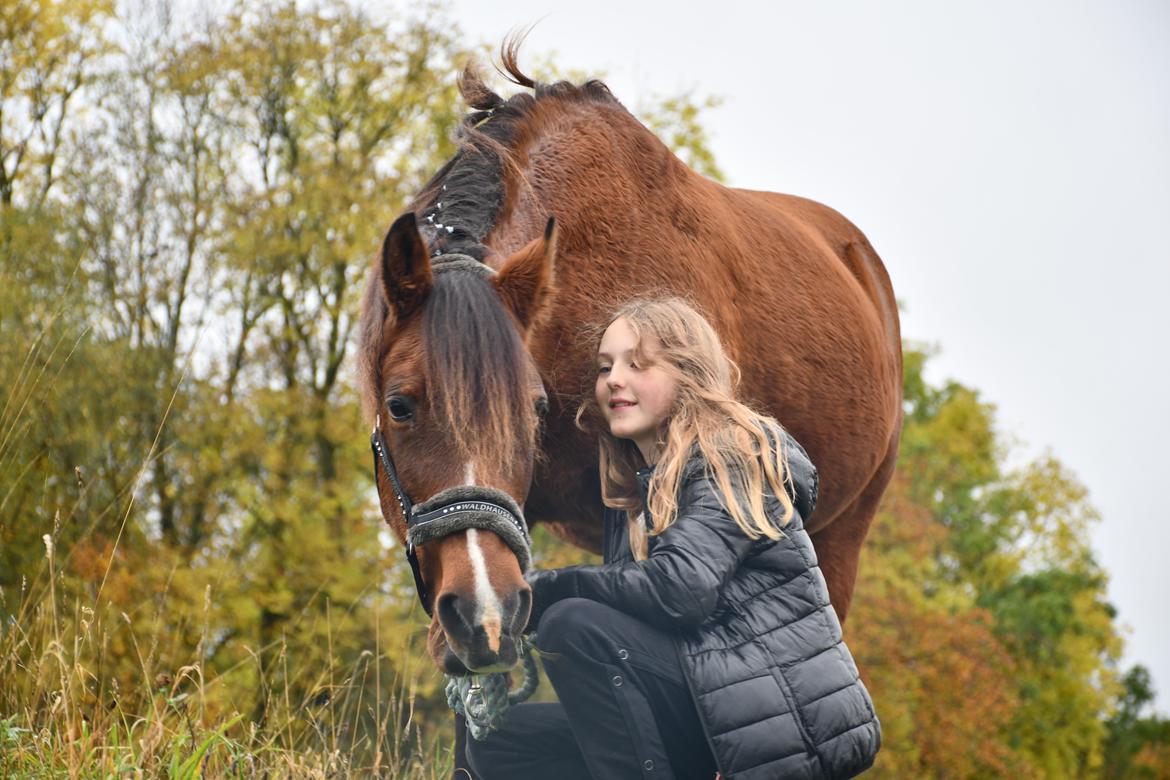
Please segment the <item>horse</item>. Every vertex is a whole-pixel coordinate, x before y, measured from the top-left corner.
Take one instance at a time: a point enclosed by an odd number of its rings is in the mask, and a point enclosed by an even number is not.
[[[629,298],[670,294],[685,297],[710,319],[742,373],[741,394],[749,403],[775,417],[806,449],[820,471],[819,504],[807,523],[838,617],[845,621],[855,585],[861,547],[895,465],[903,416],[901,341],[896,298],[881,260],[859,228],[825,205],[795,196],[727,187],[693,172],[632,115],[602,82],[539,84],[520,71],[517,40],[502,46],[503,70],[523,90],[506,99],[488,88],[473,64],[464,69],[458,87],[470,110],[461,123],[457,149],[390,227],[368,274],[359,328],[360,381],[367,414],[385,451],[376,474],[384,517],[408,551],[424,608],[432,615],[427,649],[438,667],[453,675],[511,668],[529,612],[523,518],[596,553],[601,547],[602,513],[596,440],[573,422],[580,400],[594,387],[596,338],[612,310]],[[408,495],[490,502],[481,515],[504,518],[495,525],[457,524],[423,538],[413,538]]]

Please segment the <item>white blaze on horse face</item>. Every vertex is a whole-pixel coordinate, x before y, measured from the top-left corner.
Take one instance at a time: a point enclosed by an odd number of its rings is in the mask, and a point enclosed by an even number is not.
[[[467,530],[467,549],[474,577],[477,608],[481,623],[485,631],[489,648],[492,652],[499,653],[502,621],[501,606],[498,598],[490,583],[483,553],[479,545],[477,530],[473,528]]]
[[[475,485],[475,477],[476,479],[474,464],[470,461],[468,461],[465,466],[464,475],[464,485],[469,485],[467,486]]]

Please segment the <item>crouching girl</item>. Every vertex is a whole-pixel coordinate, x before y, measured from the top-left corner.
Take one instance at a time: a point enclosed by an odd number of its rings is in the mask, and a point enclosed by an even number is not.
[[[598,343],[595,394],[581,408],[577,420],[598,430],[604,517],[604,564],[532,572],[533,612],[530,622],[560,703],[522,705],[511,711],[505,728],[479,743],[468,739],[468,759],[478,779],[689,778],[736,780],[850,777],[870,768],[880,744],[880,725],[842,633],[804,523],[817,502],[817,472],[802,447],[775,422],[736,399],[737,372],[708,322],[680,299],[633,301],[617,311]]]

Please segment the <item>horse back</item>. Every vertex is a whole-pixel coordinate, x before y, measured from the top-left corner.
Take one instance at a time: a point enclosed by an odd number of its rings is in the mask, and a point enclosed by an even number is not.
[[[901,420],[902,386],[901,340],[896,302],[887,271],[865,235],[839,212],[809,199],[784,194],[727,188],[705,179],[691,184],[706,206],[706,237],[691,257],[678,256],[691,273],[690,293],[717,325],[729,350],[742,369],[742,396],[750,403],[777,418],[805,445],[823,473],[821,509],[809,528],[814,531],[851,503],[866,488],[896,442]]]
[[[769,224],[778,230],[781,246],[798,243],[807,245],[803,255],[812,262],[836,261],[845,269],[864,293],[876,316],[881,320],[890,352],[900,356],[901,342],[897,304],[887,270],[864,233],[838,211],[811,199],[787,194],[743,189],[730,189],[731,200],[742,199],[747,205],[743,212],[749,214],[757,210],[765,217],[760,221],[762,233],[767,233]]]

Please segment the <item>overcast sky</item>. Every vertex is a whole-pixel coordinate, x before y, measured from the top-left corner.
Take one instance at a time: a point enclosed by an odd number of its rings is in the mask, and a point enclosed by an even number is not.
[[[799,194],[831,205],[859,225],[882,255],[903,308],[904,336],[941,347],[930,378],[954,377],[997,405],[1000,428],[1018,440],[1016,463],[1050,450],[1086,484],[1103,516],[1091,543],[1110,575],[1109,593],[1128,629],[1126,662],[1142,662],[1152,670],[1163,712],[1170,701],[1170,525],[1163,491],[1170,478],[1166,444],[1170,436],[1170,352],[1163,342],[1170,328],[1170,4],[1158,0],[1115,2],[799,2],[687,4],[603,0],[455,0],[450,6],[468,40],[498,43],[511,28],[538,22],[525,48],[531,57],[554,51],[559,66],[600,73],[626,106],[686,90],[726,99],[705,116],[718,162],[732,185]]]

